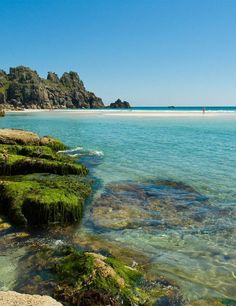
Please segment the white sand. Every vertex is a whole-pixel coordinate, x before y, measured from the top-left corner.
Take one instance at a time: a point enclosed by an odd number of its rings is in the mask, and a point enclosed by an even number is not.
[[[95,110],[90,109],[68,110],[41,110],[27,109],[23,111],[8,111],[5,113],[48,113],[57,115],[58,114],[62,114],[66,113],[71,115],[82,116],[80,115],[113,116],[121,116],[126,117],[130,116],[135,117],[205,117],[232,116],[236,116],[236,111],[206,111],[203,115],[202,111],[191,111],[161,110],[121,110],[93,109]]]

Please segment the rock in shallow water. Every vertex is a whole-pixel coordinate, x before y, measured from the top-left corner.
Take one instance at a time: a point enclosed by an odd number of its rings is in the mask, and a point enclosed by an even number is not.
[[[143,273],[119,260],[113,257],[107,256],[92,252],[82,252],[70,247],[53,248],[46,248],[39,252],[34,253],[24,258],[20,266],[19,275],[23,276],[23,279],[19,279],[19,284],[17,287],[20,292],[28,292],[32,293],[43,292],[51,295],[67,306],[75,306],[79,305],[88,306],[103,306],[107,305],[114,306],[133,306],[142,305],[148,306],[155,305],[157,301],[164,299],[171,305],[181,306],[182,297],[176,286],[158,279],[152,280],[148,280]]]
[[[101,196],[95,199],[93,204],[91,218],[94,225],[100,228],[108,229],[142,228],[152,230],[179,229],[188,229],[201,228],[206,223],[210,226],[214,217],[222,211],[211,206],[206,197],[195,190],[191,187],[179,182],[153,180],[144,182],[121,182],[107,185]]]
[[[63,150],[67,147],[59,140],[49,137],[41,137],[31,132],[12,129],[0,129],[0,210],[3,214],[7,215],[12,222],[18,225],[43,225],[51,223],[70,223],[79,221],[81,219],[84,200],[89,194],[91,190],[89,182],[81,178],[88,173],[88,169],[83,165],[75,162],[73,158],[57,153],[58,150]]]

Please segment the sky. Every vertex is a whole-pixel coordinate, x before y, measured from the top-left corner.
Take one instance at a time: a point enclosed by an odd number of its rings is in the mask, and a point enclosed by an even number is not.
[[[48,71],[56,72],[59,76],[65,71],[77,71],[85,84],[86,88],[102,98],[106,104],[113,102],[118,98],[129,101],[133,106],[204,105],[236,105],[236,0],[230,0],[46,0],[0,0],[0,68],[8,71],[9,67],[14,67],[20,65],[28,66],[37,71],[42,77],[46,77]]]

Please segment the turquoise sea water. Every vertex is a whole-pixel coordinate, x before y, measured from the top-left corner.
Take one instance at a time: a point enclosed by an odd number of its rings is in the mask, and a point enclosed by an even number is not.
[[[197,107],[190,106],[192,107],[186,106],[177,106],[173,108],[173,106],[165,107],[155,107],[157,106],[149,107],[134,107],[131,109],[136,110],[149,110],[164,111],[168,110],[169,112],[170,110],[177,111],[201,111],[203,107],[204,107],[206,111],[210,111],[217,112],[221,111],[229,112],[236,112],[236,107],[234,106],[209,106],[204,105],[200,106],[195,106]]]
[[[68,153],[78,155],[91,168],[91,174],[100,184],[92,202],[87,205],[83,223],[78,229],[77,236],[81,232],[92,233],[109,242],[114,241],[146,255],[151,260],[150,273],[162,273],[179,283],[187,299],[214,296],[228,297],[236,300],[236,149],[236,113],[209,117],[138,117],[112,116],[100,114],[88,115],[79,115],[74,112],[59,112],[25,113],[11,114],[0,120],[0,127],[11,127],[31,130],[42,135],[51,135],[60,139],[75,150]],[[108,214],[109,222],[93,220],[93,206],[98,205],[98,214],[101,208],[100,202],[103,195],[108,196],[108,202],[114,200],[109,211],[116,210],[115,205],[120,205],[118,212],[125,219],[127,215],[131,223],[125,226]],[[160,199],[164,199],[168,209],[163,208],[163,218],[161,225],[156,223],[154,211],[150,215],[146,205],[155,206]],[[145,190],[147,198],[137,206],[135,201],[135,190],[140,194]],[[165,181],[184,183],[176,188],[169,188]],[[164,182],[157,188],[152,184],[154,180]],[[122,185],[137,184],[125,191]],[[179,210],[173,210],[175,202],[182,205]],[[129,212],[129,205],[135,207],[134,215]],[[133,216],[139,215],[139,220],[133,221]],[[179,217],[183,219],[182,224],[177,223]],[[114,192],[114,186],[119,189]],[[175,211],[180,214],[175,216]]]

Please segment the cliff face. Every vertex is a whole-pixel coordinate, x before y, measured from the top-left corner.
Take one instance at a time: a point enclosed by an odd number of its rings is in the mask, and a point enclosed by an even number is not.
[[[0,69],[0,106],[2,105],[6,109],[21,109],[26,108],[35,109],[58,108],[103,108],[104,106],[102,99],[97,97],[94,93],[87,91],[83,83],[76,72],[65,72],[60,79],[55,73],[51,72],[48,73],[47,79],[40,78],[36,71],[34,71],[29,68],[22,66],[14,68],[10,68],[9,74]]]

